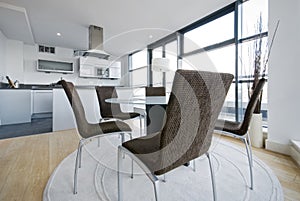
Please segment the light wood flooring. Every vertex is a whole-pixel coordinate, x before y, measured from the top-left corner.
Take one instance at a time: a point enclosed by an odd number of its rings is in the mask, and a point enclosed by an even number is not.
[[[64,158],[75,150],[76,150],[79,138],[75,130],[64,131],[23,137],[0,140],[0,201],[42,201],[43,191],[52,172],[55,168]],[[268,165],[274,172],[277,176],[283,188],[285,200],[290,201],[300,200],[300,170],[289,156],[282,155],[261,149],[254,148],[254,154]],[[226,137],[221,138],[234,143],[239,146],[243,146],[243,144],[236,140]]]

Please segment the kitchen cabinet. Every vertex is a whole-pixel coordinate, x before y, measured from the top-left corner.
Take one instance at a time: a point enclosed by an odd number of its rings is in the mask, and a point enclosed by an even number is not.
[[[52,90],[32,90],[32,112],[33,114],[40,113],[52,113],[53,104],[52,103]]]
[[[0,125],[5,125],[22,123],[26,123],[31,122],[31,90],[27,89],[0,89]]]

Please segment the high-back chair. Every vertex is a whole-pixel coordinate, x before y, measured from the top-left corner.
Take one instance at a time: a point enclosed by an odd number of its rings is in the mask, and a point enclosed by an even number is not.
[[[146,98],[148,96],[165,96],[166,94],[165,87],[145,87],[145,94]]]
[[[165,106],[163,105],[157,105],[147,104],[144,112],[145,122],[145,127],[147,132],[150,132],[147,130],[151,130],[156,128],[157,127],[162,127],[163,123],[164,110]],[[149,87],[145,87],[145,95],[146,97],[161,96],[166,96],[166,91],[165,87],[157,87],[147,86]],[[154,114],[156,115],[151,118],[150,118],[149,114],[148,114],[150,110],[155,111]],[[155,128],[151,128],[151,127],[155,127]],[[157,117],[158,114],[158,119]]]
[[[121,174],[122,164],[122,157],[123,153],[127,154],[142,168],[153,183],[155,195],[155,201],[159,200],[158,185],[158,175],[162,175],[206,153],[209,160],[214,198],[216,200],[216,193],[213,170],[208,150],[211,144],[212,136],[216,121],[223,104],[228,90],[233,79],[233,75],[225,73],[219,73],[190,70],[177,70],[173,83],[172,92],[170,96],[166,111],[166,122],[163,128],[160,132],[151,134],[144,137],[137,138],[126,142],[119,146],[118,153],[118,197],[119,201],[123,200],[122,191],[122,178]]]
[[[263,77],[262,79],[260,79],[250,99],[245,112],[243,121],[241,122],[234,122],[226,120],[217,120],[216,126],[215,129],[217,132],[219,131],[223,134],[234,137],[240,139],[244,142],[246,148],[248,159],[250,175],[250,183],[251,181],[250,189],[253,189],[253,172],[252,168],[253,166],[252,155],[252,151],[250,137],[248,133],[248,130],[252,116],[253,113],[266,81]]]
[[[104,100],[112,98],[118,98],[115,87],[111,86],[97,86],[95,87],[98,99],[100,110],[101,116],[103,120],[108,120],[112,119],[125,120],[132,119],[138,117],[139,117],[140,123],[140,136],[142,133],[142,115],[139,113],[134,112],[130,112],[126,113],[121,111],[120,104],[110,103],[109,103]]]
[[[72,82],[67,82],[64,80],[62,80],[57,83],[61,84],[64,90],[71,105],[76,121],[78,132],[81,137],[78,147],[77,151],[75,167],[74,180],[74,186],[73,193],[76,194],[77,192],[77,174],[78,170],[81,166],[81,158],[82,148],[84,144],[93,138],[100,137],[113,134],[120,134],[122,143],[124,142],[124,133],[130,134],[130,139],[132,139],[131,134],[131,128],[125,123],[121,121],[112,121],[100,123],[92,124],[88,122],[85,115],[85,111],[79,96]]]

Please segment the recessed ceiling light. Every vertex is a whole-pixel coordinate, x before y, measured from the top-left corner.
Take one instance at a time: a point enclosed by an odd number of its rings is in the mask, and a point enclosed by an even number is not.
[[[149,38],[152,39],[153,37],[153,35],[149,35]]]
[[[60,34],[59,32],[55,35],[60,36],[61,36],[61,32]]]

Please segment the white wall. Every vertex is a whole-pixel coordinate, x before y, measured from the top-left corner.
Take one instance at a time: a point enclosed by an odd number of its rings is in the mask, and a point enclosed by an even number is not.
[[[6,55],[6,40],[7,40],[6,38],[1,31],[0,29],[0,82],[1,82],[3,77],[6,73],[5,65]]]
[[[6,42],[6,61],[5,65],[6,69],[6,75],[7,75],[13,80],[18,80],[21,82],[23,82],[24,78],[23,67],[23,42],[14,40],[9,40],[9,38]]]
[[[273,46],[269,63],[269,77],[268,100],[269,117],[268,124],[268,132],[267,149],[287,154],[289,154],[289,147],[290,139],[300,140],[300,131],[298,126],[299,122],[300,106],[300,89],[299,91],[300,82],[299,77],[300,73],[299,60],[300,52],[299,48],[300,42],[300,25],[299,21],[300,13],[300,0],[291,0],[287,2],[280,0],[269,0],[269,39],[271,39],[274,31],[277,20],[280,20],[280,24]]]
[[[79,78],[78,72],[79,66],[75,64],[75,73],[73,74],[52,73],[38,72],[36,69],[36,65],[38,58],[48,58],[67,59],[73,57],[73,50],[71,49],[56,47],[56,54],[52,55],[38,52],[38,46],[24,44],[20,41],[6,39],[6,38],[0,31],[0,75],[6,76],[7,75],[13,80],[19,80],[23,84],[48,84],[56,82],[62,78],[73,82],[77,85],[120,85],[120,80],[81,78]],[[5,78],[2,82],[7,82]],[[122,63],[122,67],[125,68],[124,66]]]

